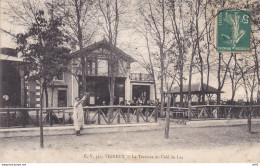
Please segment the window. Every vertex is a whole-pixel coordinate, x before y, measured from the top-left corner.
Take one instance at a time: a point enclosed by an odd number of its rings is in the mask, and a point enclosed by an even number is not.
[[[96,71],[96,60],[89,60],[87,63],[86,68],[87,66],[87,74],[90,75],[96,75],[97,74]]]
[[[108,74],[108,61],[103,59],[99,59],[98,62],[98,75],[103,76],[107,76]]]
[[[67,91],[65,90],[58,90],[58,107],[67,107]]]

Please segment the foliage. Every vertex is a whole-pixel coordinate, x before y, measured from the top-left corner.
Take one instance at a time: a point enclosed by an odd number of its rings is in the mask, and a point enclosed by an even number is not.
[[[48,20],[45,18],[44,11],[41,10],[36,13],[34,21],[29,29],[26,33],[21,33],[17,35],[18,52],[20,52],[25,61],[25,67],[29,73],[29,79],[34,80],[40,81],[40,83],[44,83],[46,85],[52,81],[54,77],[58,75],[65,70],[69,59],[68,53],[71,51],[63,45],[69,40],[65,36],[60,29],[62,23],[60,19],[56,18],[51,18]]]

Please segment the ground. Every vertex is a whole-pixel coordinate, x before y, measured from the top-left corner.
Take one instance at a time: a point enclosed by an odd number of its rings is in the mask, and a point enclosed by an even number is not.
[[[239,126],[213,127],[197,128],[177,126],[170,128],[170,135],[169,139],[164,139],[164,130],[160,130],[131,132],[124,132],[87,134],[79,136],[71,135],[44,136],[44,149],[39,149],[39,137],[25,137],[3,138],[0,141],[0,162],[76,162],[248,162],[255,163],[260,162],[260,125],[252,125],[253,133],[249,135],[246,124]]]

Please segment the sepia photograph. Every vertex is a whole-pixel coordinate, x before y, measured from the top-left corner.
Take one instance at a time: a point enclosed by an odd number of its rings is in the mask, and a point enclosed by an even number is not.
[[[0,0],[0,155],[0,166],[25,166],[31,163],[156,163],[246,163],[252,166],[258,166],[260,162],[260,66],[260,0],[255,0]]]

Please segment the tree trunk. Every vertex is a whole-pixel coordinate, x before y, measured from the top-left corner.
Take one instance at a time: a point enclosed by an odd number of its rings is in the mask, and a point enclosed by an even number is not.
[[[219,53],[218,60],[218,77],[217,75],[218,80],[218,84],[217,97],[217,103],[219,106],[221,98],[221,92],[220,94],[221,88],[221,79],[220,81],[221,77],[220,79],[221,75],[220,77],[221,69],[221,53]]]
[[[217,92],[217,105],[220,105],[221,98],[221,94],[219,89]]]
[[[260,82],[258,80],[259,83],[258,84],[257,97],[257,103],[259,106],[260,102]]]
[[[196,4],[197,3],[196,7],[197,5],[196,14],[196,41],[198,54],[200,62],[200,69],[201,81],[200,85],[201,83],[201,87],[200,87],[202,94],[201,93],[202,99],[202,104],[206,103],[205,102],[205,93],[203,84],[204,82],[203,78],[204,70],[203,60],[201,55],[200,44],[199,29],[199,19],[198,15],[199,17],[200,7],[200,0],[197,0]]]
[[[80,1],[80,2],[77,0],[75,0],[75,6],[77,17],[77,37],[80,51],[81,50],[83,49],[83,37],[81,23],[81,12],[82,4],[81,0]],[[80,57],[82,80],[82,92],[81,92],[82,94],[86,93],[86,72],[85,74],[86,66],[86,55],[84,54]],[[84,103],[83,104],[84,106]]]
[[[86,67],[86,62],[84,57],[81,57],[81,61],[82,71],[81,69],[82,75],[82,94],[86,93],[86,71],[85,73]],[[81,49],[83,48],[82,46]],[[85,56],[84,54],[83,56]]]
[[[157,88],[155,80],[155,77],[153,73],[154,86],[154,90],[155,100],[157,100]]]
[[[255,81],[256,75],[256,68],[254,68],[253,82],[252,85],[254,87],[251,87],[251,91],[250,100],[249,108],[248,121],[248,132],[251,133],[251,119],[252,109],[254,102],[253,98],[254,90]]]
[[[110,50],[109,65],[109,76],[110,74],[109,83],[109,91],[110,99],[109,104],[110,106],[114,105],[114,101],[115,101],[114,97],[115,93],[115,67],[116,69],[115,62],[115,57],[114,53],[115,51],[114,47],[115,48],[112,43],[112,38],[109,39],[110,46]],[[113,109],[109,109],[108,112],[108,123],[111,123],[111,121],[113,113]]]
[[[236,90],[233,90],[232,88],[232,94],[231,101],[233,105],[235,94],[236,94]]]
[[[191,110],[191,101],[192,103],[191,98],[191,88],[192,74],[192,70],[193,64],[194,54],[192,54],[190,67],[189,72],[189,77],[188,92],[188,120],[191,120],[191,115],[192,117]]]
[[[252,109],[252,105],[250,101],[248,116],[248,121],[247,122],[248,128],[248,132],[251,133],[251,117]]]
[[[183,93],[183,55],[182,55],[181,59],[181,63],[180,66],[181,64],[180,69],[180,106],[183,107],[183,100],[184,96]]]
[[[164,95],[162,91],[161,94],[161,99],[160,112],[160,118],[164,117]]]
[[[164,76],[164,55],[162,45],[160,45],[160,55],[161,71],[160,70],[161,77],[160,79],[161,85],[160,89],[161,93],[161,104],[160,113],[160,117],[162,117],[164,112],[164,80],[163,82]]]
[[[43,89],[45,93],[45,101],[46,107],[50,106],[48,104],[48,94],[47,85],[45,85],[47,84],[43,85]]]
[[[112,105],[110,106],[114,105],[114,99],[115,85],[115,71],[114,70],[115,66],[114,65],[110,65],[112,66],[110,68],[111,70],[110,77],[111,75],[110,80],[110,101],[109,105]],[[115,64],[113,62],[112,62],[112,64]]]
[[[44,147],[43,132],[43,100],[42,102],[43,98],[43,88],[41,84],[40,97],[40,147],[43,148]]]
[[[150,49],[148,41],[148,38],[146,38],[146,44],[148,51],[150,65],[152,77],[154,82],[154,90],[155,100],[157,100],[157,88],[155,80],[155,76],[154,69],[153,65],[152,60]]]
[[[170,94],[167,94],[167,107],[166,111],[165,126],[165,132],[164,136],[167,140],[169,138],[169,134],[170,120],[170,110],[171,96]]]

